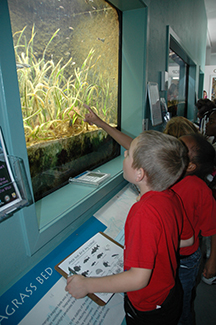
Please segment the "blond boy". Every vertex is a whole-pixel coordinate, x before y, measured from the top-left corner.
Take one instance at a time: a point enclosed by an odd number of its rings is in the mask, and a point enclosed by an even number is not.
[[[176,255],[179,245],[181,235],[181,246],[193,244],[193,230],[187,226],[187,233],[182,233],[183,220],[188,222],[180,199],[169,187],[177,181],[187,166],[188,160],[186,147],[178,139],[155,131],[145,131],[133,140],[129,149],[125,153],[123,165],[124,178],[139,187],[141,195],[140,200],[132,206],[127,218],[125,225],[124,272],[110,276],[98,278],[87,278],[80,275],[74,275],[68,278],[66,289],[74,298],[81,298],[92,292],[125,292],[125,308],[127,324],[139,325],[144,323],[159,324],[177,324],[181,312],[182,302],[182,290],[176,278],[176,272],[177,266]]]

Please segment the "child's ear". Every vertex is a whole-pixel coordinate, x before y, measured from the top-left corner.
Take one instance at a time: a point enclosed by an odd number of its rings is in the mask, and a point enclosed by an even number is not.
[[[186,172],[191,173],[195,171],[197,167],[196,164],[192,163],[194,162],[189,162]]]
[[[144,168],[140,168],[138,169],[137,170],[136,181],[139,182],[142,180],[145,175],[145,173],[143,169]]]

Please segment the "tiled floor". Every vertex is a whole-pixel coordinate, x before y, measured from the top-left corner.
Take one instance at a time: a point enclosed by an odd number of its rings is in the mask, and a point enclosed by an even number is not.
[[[208,285],[201,281],[198,285],[196,295],[194,306],[195,308],[196,321],[196,325],[216,325],[216,285]]]
[[[208,246],[209,245],[205,239],[206,238],[202,238],[201,243],[201,249],[203,256],[199,274],[198,279],[198,283],[199,283],[196,290],[196,297],[194,303],[196,325],[216,325],[216,284],[212,285],[208,285],[204,283],[201,279],[201,276],[206,260],[204,256]]]

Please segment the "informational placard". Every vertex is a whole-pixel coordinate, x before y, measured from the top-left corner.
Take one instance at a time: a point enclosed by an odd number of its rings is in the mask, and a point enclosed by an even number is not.
[[[65,325],[74,324],[79,325],[92,324],[90,325],[99,324],[107,325],[111,324],[120,325],[124,317],[123,301],[123,297],[118,298],[120,305],[117,305],[116,313],[121,314],[121,320],[115,323],[114,305],[116,301],[114,296],[103,308],[87,297],[77,300],[70,295],[65,291],[66,281],[54,268],[57,263],[84,244],[97,233],[106,229],[106,226],[92,216],[86,222],[67,238],[41,261],[36,265],[25,275],[3,294],[0,297],[0,325],[22,324],[35,325],[46,325],[50,324],[57,325]],[[107,322],[97,322],[98,319],[107,319]],[[84,312],[86,317],[81,317]],[[70,319],[71,323],[67,321]]]
[[[150,107],[151,115],[152,126],[156,126],[157,125],[162,124],[163,120],[162,119],[162,115],[160,103],[160,99],[158,87],[158,84],[153,82],[148,82],[148,94]]]
[[[4,141],[3,136],[1,129],[0,130],[0,216],[4,215],[4,213],[12,211],[15,205],[22,200],[21,196],[14,178],[10,164],[8,158]]]
[[[106,235],[101,232],[99,232],[85,243],[78,249],[67,257],[55,267],[56,270],[66,278],[67,278],[69,274],[80,274],[85,276],[96,277],[106,276],[116,274],[123,272],[123,247],[118,243]],[[106,304],[109,300],[112,297],[113,293],[95,293],[88,296],[101,306]]]
[[[125,315],[123,297],[121,294],[115,294],[113,298],[109,302],[109,303],[102,307],[98,305],[93,301],[87,297],[80,299],[73,298],[70,294],[65,291],[66,280],[62,277],[47,293],[38,303],[21,321],[18,325],[51,325],[49,324],[58,325],[99,325],[97,324],[108,325],[112,324],[121,325]]]
[[[76,250],[100,231],[104,231],[107,227],[92,216],[79,228],[49,254],[0,297],[0,325],[7,325],[17,324],[22,325],[87,325],[85,324],[93,325],[108,325],[112,324],[119,325],[123,325],[125,316],[124,309],[124,295],[116,293],[105,306],[100,306],[88,297],[77,299],[73,298],[69,293],[65,291],[66,279],[58,272],[54,269],[55,265],[66,256],[69,256],[70,252]]]

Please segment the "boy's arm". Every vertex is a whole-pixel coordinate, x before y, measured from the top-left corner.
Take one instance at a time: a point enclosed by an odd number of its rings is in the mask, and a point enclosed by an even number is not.
[[[98,117],[88,105],[84,104],[82,105],[90,112],[85,115],[85,119],[84,121],[89,123],[90,125],[94,124],[103,129],[117,142],[126,149],[128,150],[133,139],[129,136],[123,133],[117,129],[111,126]]]
[[[216,272],[216,234],[212,236],[211,237],[211,251],[210,256],[206,263],[204,267],[203,274],[207,279],[212,277],[215,276]]]
[[[179,248],[187,247],[193,245],[194,241],[194,236],[191,237],[191,238],[184,240],[181,239],[180,242],[179,246],[181,247]]]
[[[109,276],[101,277],[86,277],[79,275],[73,275],[67,279],[67,285],[65,289],[67,291],[74,297],[77,299],[85,297],[89,293],[99,292],[110,293],[125,292],[138,290],[143,288],[147,286],[151,275],[152,270],[148,269],[136,268],[131,268],[130,270],[117,274]]]

